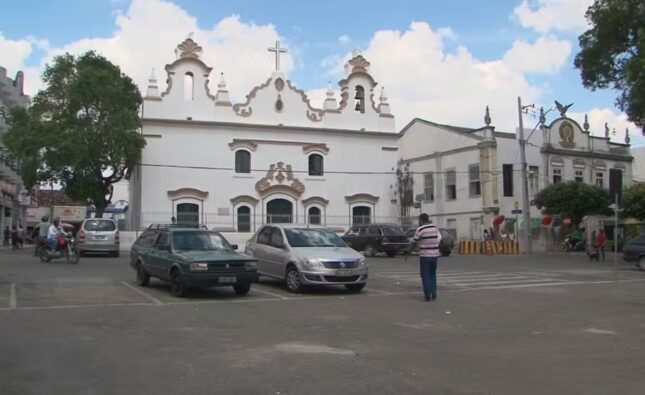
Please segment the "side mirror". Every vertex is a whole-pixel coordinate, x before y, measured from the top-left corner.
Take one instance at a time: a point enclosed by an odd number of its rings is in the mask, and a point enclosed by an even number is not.
[[[239,246],[236,244],[232,244],[231,247],[233,250],[238,250]]]

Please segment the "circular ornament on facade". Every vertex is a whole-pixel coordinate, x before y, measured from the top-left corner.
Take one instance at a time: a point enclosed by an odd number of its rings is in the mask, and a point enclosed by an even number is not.
[[[280,95],[278,95],[278,98],[275,103],[275,110],[278,112],[282,112],[284,107],[284,104],[282,100]]]
[[[571,148],[575,147],[574,136],[574,129],[572,123],[565,121],[561,123],[559,129],[559,133],[561,138],[560,145],[566,148]]]
[[[285,83],[283,79],[281,78],[277,78],[274,83],[275,87],[278,91],[282,91],[284,89],[285,85]]]

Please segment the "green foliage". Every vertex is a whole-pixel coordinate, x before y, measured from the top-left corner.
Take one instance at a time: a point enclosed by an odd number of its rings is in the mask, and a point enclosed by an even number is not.
[[[23,163],[25,183],[27,187],[43,182],[58,182],[72,199],[85,201],[96,206],[98,216],[110,202],[112,194],[112,185],[124,177],[128,169],[137,163],[146,141],[137,131],[140,126],[138,111],[142,100],[139,90],[129,77],[122,73],[118,67],[93,51],[77,57],[67,54],[55,58],[52,65],[46,67],[43,77],[47,87],[35,96],[28,111],[18,109],[11,114],[11,127],[4,140],[12,155]]]
[[[577,182],[564,182],[550,185],[538,193],[534,200],[536,206],[540,209],[544,209],[547,214],[554,215],[559,215],[565,218],[571,218],[574,224],[578,225],[584,216],[589,215],[609,215],[613,212],[609,209],[610,201],[610,197],[608,191],[588,184]]]
[[[593,90],[598,89],[611,88],[620,92],[617,102],[618,107],[626,113],[629,119],[645,131],[645,2],[641,0],[596,0],[592,6],[587,10],[586,17],[592,27],[578,38],[581,50],[577,55],[574,63],[576,68],[580,69],[584,86]]]
[[[639,184],[635,184],[623,191],[623,215],[626,217],[632,217],[641,220],[645,220],[645,184],[641,183]]]

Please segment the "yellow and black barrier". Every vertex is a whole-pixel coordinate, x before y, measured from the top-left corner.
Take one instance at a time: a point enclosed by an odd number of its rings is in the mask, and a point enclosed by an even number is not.
[[[465,255],[488,255],[511,254],[520,254],[519,242],[513,240],[491,241],[467,240],[463,240],[458,242],[458,253]]]

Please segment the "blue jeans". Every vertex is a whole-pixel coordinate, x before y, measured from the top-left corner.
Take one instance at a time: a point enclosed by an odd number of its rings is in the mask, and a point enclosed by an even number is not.
[[[425,298],[429,299],[437,296],[437,285],[436,274],[438,257],[420,257],[420,273],[422,281],[424,294]]]
[[[58,246],[58,240],[56,239],[48,239],[48,244],[52,251],[56,251]]]

